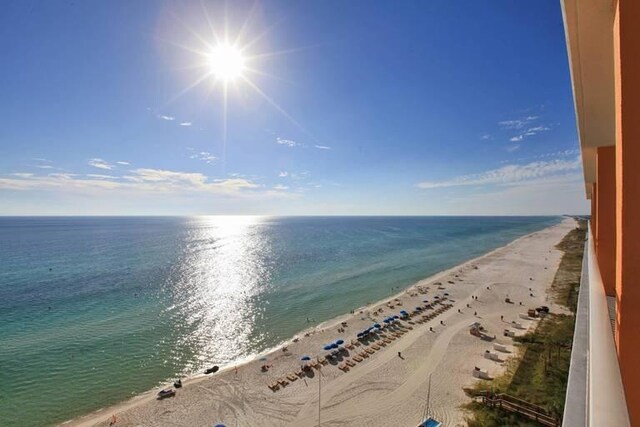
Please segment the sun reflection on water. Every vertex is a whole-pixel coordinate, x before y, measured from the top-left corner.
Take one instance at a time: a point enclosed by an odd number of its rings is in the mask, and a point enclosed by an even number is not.
[[[252,347],[250,342],[256,332],[254,323],[257,312],[256,298],[264,292],[269,282],[271,271],[267,261],[271,248],[269,234],[265,232],[265,218],[252,216],[214,216],[193,218],[193,225],[185,239],[183,261],[179,264],[174,294],[177,320],[183,324],[178,327],[184,328],[181,341],[174,351],[174,357],[187,359],[185,372],[194,372],[212,364],[223,364],[247,355],[247,351]]]

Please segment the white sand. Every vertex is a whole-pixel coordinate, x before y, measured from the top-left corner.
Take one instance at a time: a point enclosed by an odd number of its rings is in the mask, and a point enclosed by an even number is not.
[[[117,415],[117,426],[212,426],[220,422],[228,426],[314,426],[318,424],[318,385],[321,376],[321,420],[323,426],[418,425],[425,410],[429,376],[431,380],[430,413],[448,426],[463,426],[465,415],[459,406],[469,401],[462,389],[475,381],[471,375],[474,365],[486,370],[493,376],[501,372],[503,364],[483,358],[484,350],[493,349],[493,344],[470,335],[467,325],[478,320],[498,342],[512,348],[512,340],[501,335],[505,327],[523,334],[527,329],[517,331],[508,323],[515,319],[529,329],[536,321],[519,319],[518,314],[542,304],[556,308],[546,295],[563,254],[554,247],[575,225],[575,220],[567,219],[560,224],[526,236],[483,256],[424,280],[398,295],[364,309],[363,313],[344,316],[316,327],[309,336],[288,344],[288,352],[277,350],[268,356],[273,367],[266,373],[261,372],[259,360],[220,372],[211,377],[189,379],[174,398],[157,401],[154,390],[119,405],[67,422],[65,426],[108,426],[112,413]],[[389,315],[404,309],[410,312],[424,300],[446,292],[455,301],[454,307],[427,323],[413,325],[414,329],[345,373],[330,363],[313,372],[313,377],[304,377],[273,393],[266,385],[299,367],[301,355],[318,355],[323,345],[339,337],[350,340],[356,333]],[[391,310],[384,304],[397,296],[404,304]],[[430,288],[426,295],[411,296],[419,286]],[[337,331],[339,323],[345,320],[349,323],[344,334]],[[365,317],[380,307],[384,308],[382,315]],[[511,305],[503,302],[507,295],[516,303]],[[438,289],[434,282],[442,282],[445,290]],[[404,359],[397,357],[400,350]]]

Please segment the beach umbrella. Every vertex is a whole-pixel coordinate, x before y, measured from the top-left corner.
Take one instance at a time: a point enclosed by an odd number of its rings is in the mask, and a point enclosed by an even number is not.
[[[393,319],[397,320],[398,318],[399,320],[399,316],[395,315],[394,314]]]
[[[263,361],[267,361],[267,357],[262,357],[258,360]]]
[[[375,326],[373,327],[377,328],[381,328],[381,325],[378,323],[377,323],[373,325]]]
[[[363,334],[360,332],[358,333],[357,334],[356,336],[359,338],[362,337]],[[327,349],[325,346],[325,351]]]
[[[323,349],[326,350],[330,350],[332,347],[332,345],[330,344],[328,344],[324,346]]]
[[[338,345],[336,343],[332,343],[334,344],[331,344],[331,348],[334,349],[338,348]]]
[[[225,427],[225,425],[221,424],[217,424],[213,427]]]
[[[308,356],[306,355],[302,357],[301,358],[302,361],[308,361],[312,359]]]
[[[345,341],[341,339],[337,339],[335,343],[339,345],[343,344],[344,342]]]
[[[419,306],[417,307],[416,308],[417,311],[421,311],[422,309],[423,308]]]
[[[427,303],[430,301],[428,300],[424,300],[421,302]]]

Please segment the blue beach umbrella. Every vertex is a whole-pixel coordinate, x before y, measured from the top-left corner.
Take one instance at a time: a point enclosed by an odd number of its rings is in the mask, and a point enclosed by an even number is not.
[[[221,424],[217,424],[213,427],[225,427],[225,425]]]
[[[323,349],[326,350],[330,350],[332,347],[332,345],[330,344],[328,344],[324,346]]]
[[[338,344],[334,343],[332,345],[331,343],[331,348],[334,349],[338,348]]]
[[[424,300],[421,302],[427,303],[430,301],[428,300]]]
[[[417,307],[416,308],[417,311],[421,311],[422,309],[423,308],[419,306]]]
[[[381,325],[378,323],[377,323],[373,325],[375,326],[373,327],[380,328],[381,328]]]
[[[335,343],[339,345],[343,344],[344,342],[345,341],[341,339],[337,339]]]
[[[394,315],[393,318],[394,319],[396,320],[400,318],[399,317],[398,315]]]
[[[357,338],[363,337],[361,336],[364,335],[360,332],[356,334]]]
[[[258,360],[263,361],[267,361],[267,357],[262,357]]]
[[[389,324],[390,323],[390,319],[387,318],[382,321],[386,324]]]
[[[308,361],[312,359],[310,357],[305,355],[306,356],[301,357],[302,362],[303,361]]]

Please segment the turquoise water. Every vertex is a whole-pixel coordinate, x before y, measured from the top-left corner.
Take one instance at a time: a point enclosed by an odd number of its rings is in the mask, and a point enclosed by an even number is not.
[[[201,371],[205,366],[220,365],[260,352],[308,327],[307,316],[316,324],[387,296],[427,276],[499,247],[518,237],[559,222],[559,217],[286,217],[80,218],[0,218],[0,379],[9,392],[0,393],[0,425],[7,426],[50,425],[113,404],[150,389],[169,378]]]

